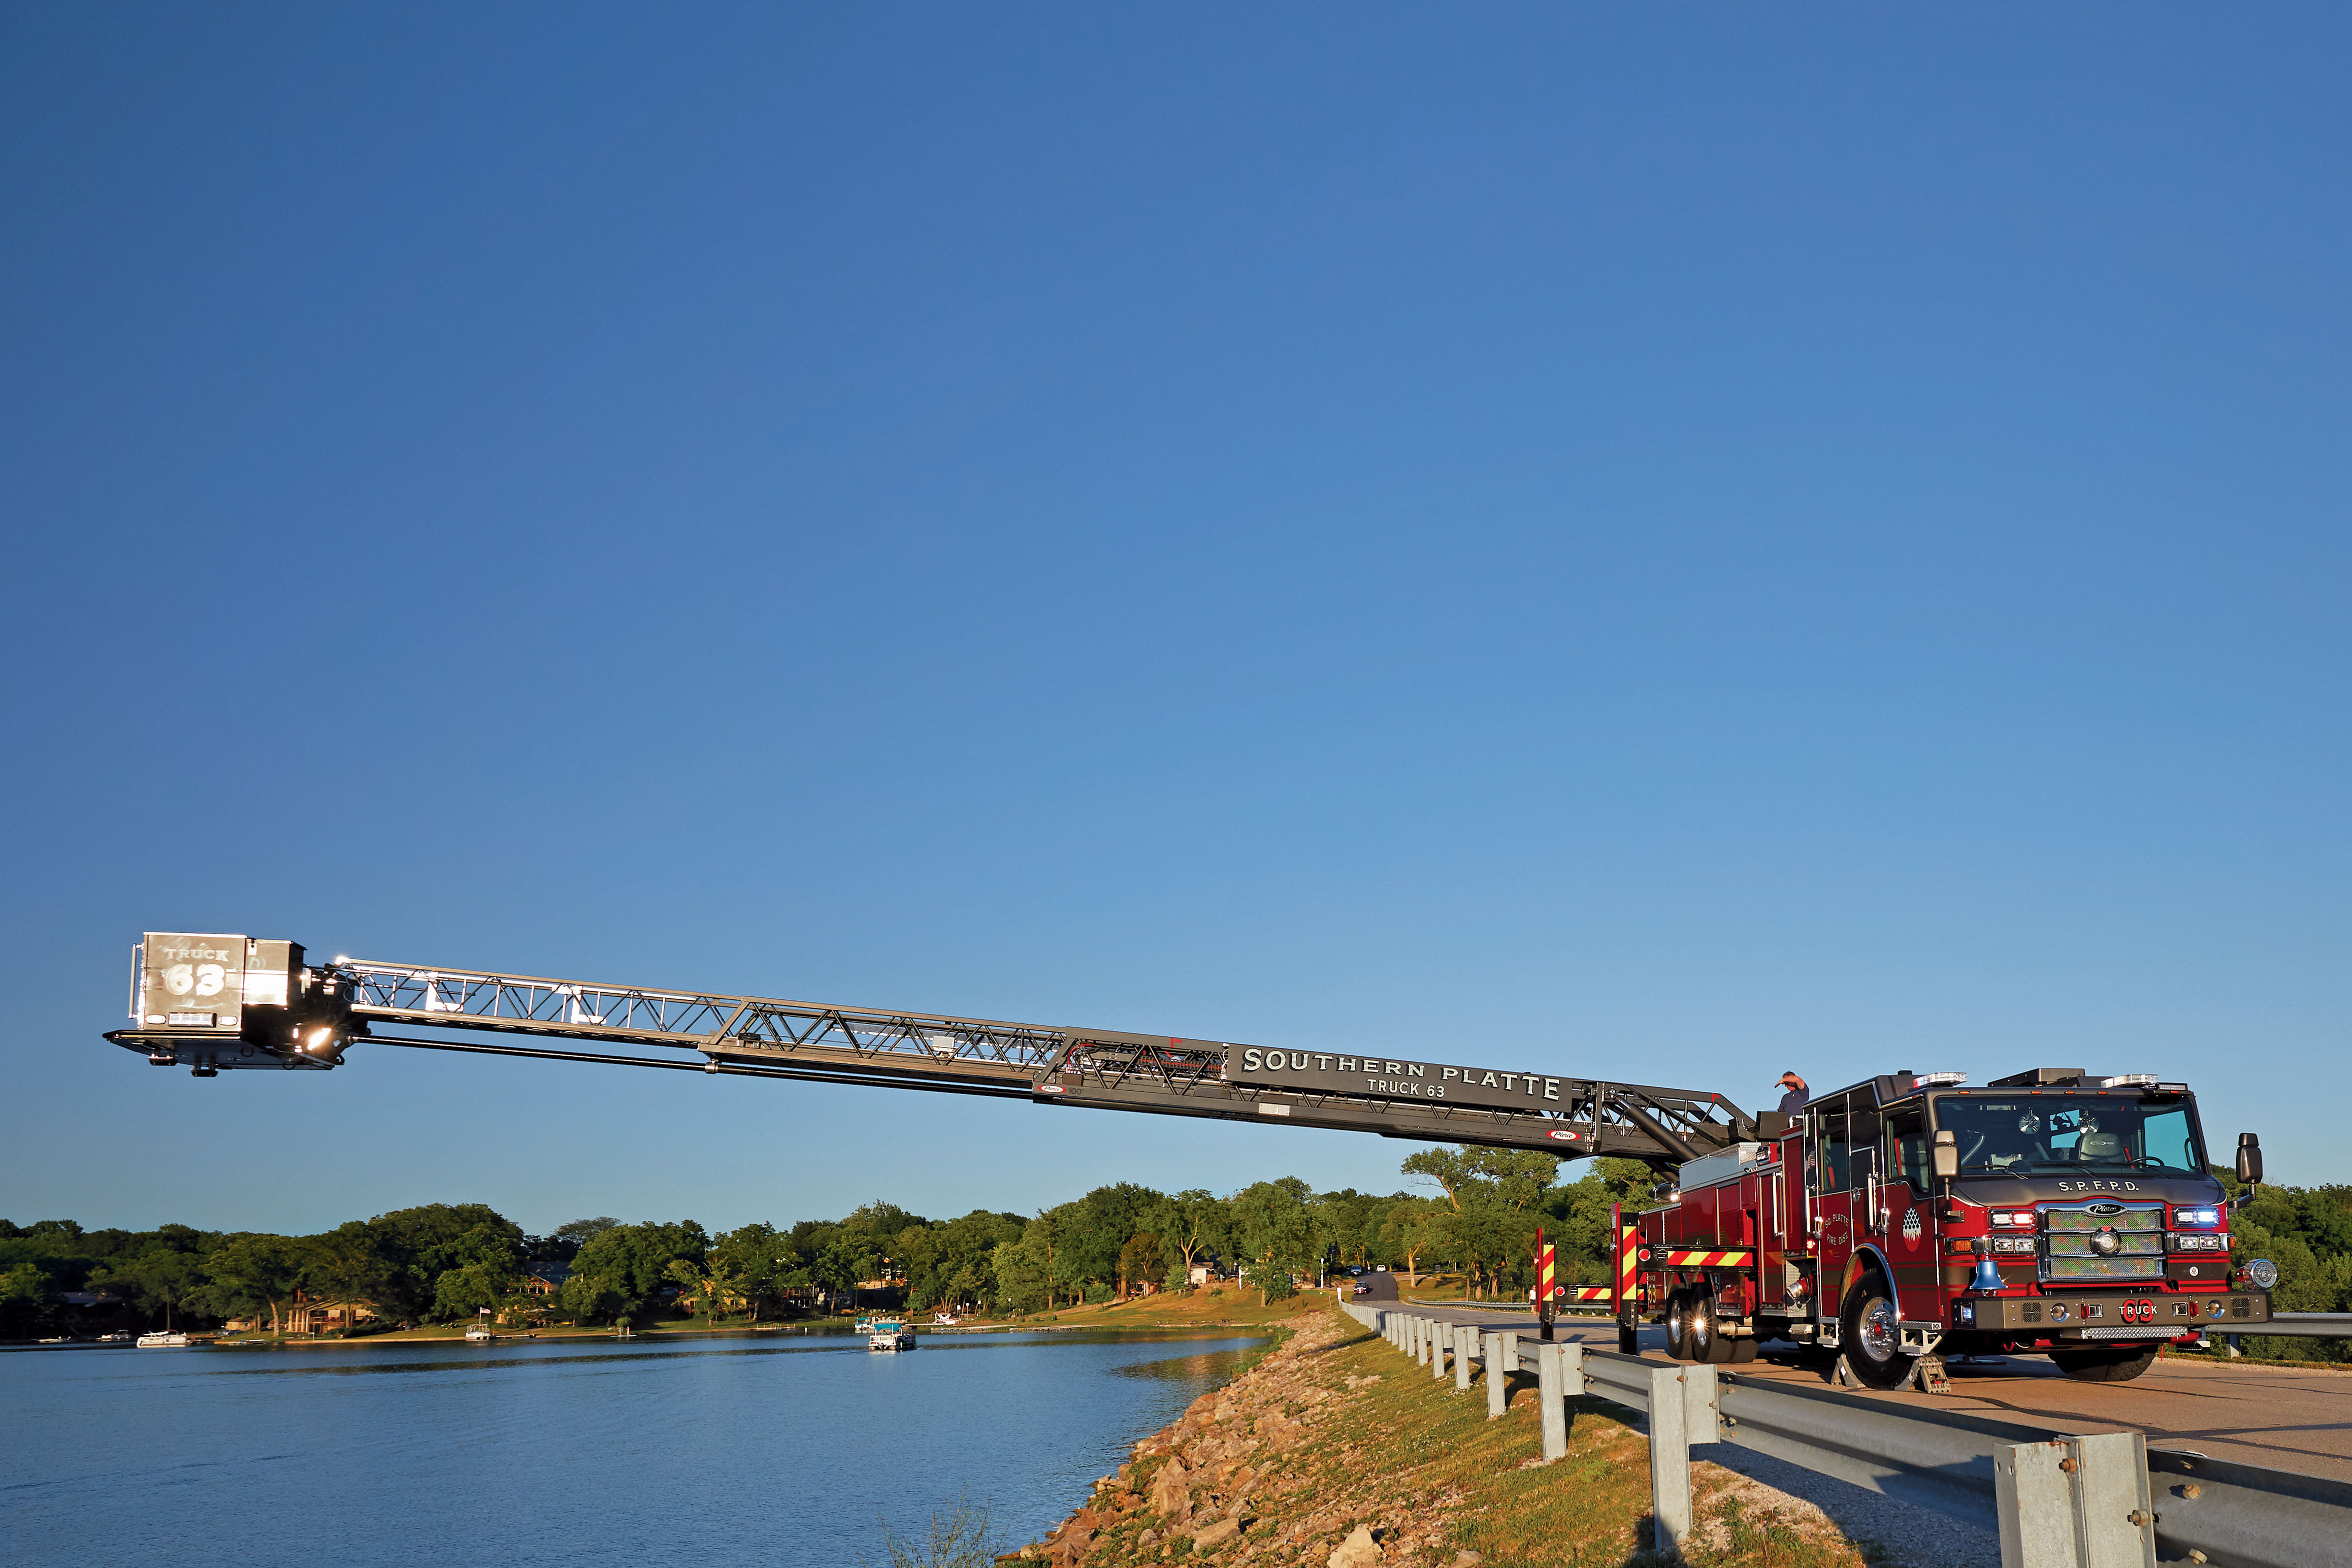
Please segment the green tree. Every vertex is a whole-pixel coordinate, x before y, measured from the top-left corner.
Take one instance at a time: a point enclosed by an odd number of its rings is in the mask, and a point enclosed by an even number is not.
[[[1252,1184],[1233,1197],[1234,1230],[1247,1262],[1246,1277],[1267,1304],[1293,1294],[1295,1276],[1313,1269],[1324,1246],[1323,1216],[1312,1201],[1312,1188],[1297,1177],[1286,1177]]]
[[[566,1279],[562,1299],[565,1308],[583,1321],[612,1321],[636,1315],[669,1281],[669,1265],[683,1260],[699,1268],[710,1246],[708,1236],[695,1221],[624,1225],[593,1236],[573,1259],[572,1275]]]
[[[1158,1235],[1142,1230],[1130,1237],[1122,1247],[1118,1260],[1119,1294],[1123,1299],[1129,1295],[1131,1287],[1139,1289],[1145,1281],[1156,1283],[1166,1274],[1167,1265]]]
[[[970,1307],[995,1298],[992,1255],[999,1245],[1019,1239],[1027,1223],[1016,1215],[977,1210],[954,1220],[929,1226],[919,1239],[911,1230],[901,1237],[901,1249],[909,1259],[908,1277],[910,1305],[919,1309],[941,1305]]]
[[[1119,1183],[1095,1188],[1071,1208],[1060,1241],[1061,1272],[1066,1282],[1080,1293],[1090,1285],[1107,1289],[1120,1282],[1120,1255],[1129,1239],[1146,1226],[1146,1216],[1164,1195],[1136,1184]]]
[[[765,1223],[751,1223],[718,1237],[708,1252],[712,1275],[733,1300],[741,1302],[751,1322],[756,1323],[762,1308],[780,1300],[795,1265],[789,1237]]]
[[[1228,1207],[1203,1189],[1190,1189],[1162,1197],[1144,1215],[1142,1223],[1159,1237],[1168,1262],[1170,1283],[1181,1289],[1189,1285],[1191,1271],[1204,1257],[1229,1248]]]
[[[1402,1162],[1403,1172],[1436,1184],[1444,1193],[1446,1218],[1438,1228],[1440,1245],[1469,1272],[1475,1290],[1489,1294],[1502,1288],[1506,1279],[1524,1277],[1531,1261],[1534,1232],[1544,1212],[1542,1205],[1559,1170],[1557,1157],[1531,1151],[1459,1147],[1418,1151]]]
[[[30,1338],[50,1324],[58,1304],[58,1289],[49,1274],[37,1263],[21,1260],[0,1273],[0,1338]]]
[[[93,1283],[125,1292],[151,1318],[160,1310],[166,1331],[172,1329],[176,1313],[194,1300],[207,1283],[201,1262],[186,1253],[159,1245],[93,1276]]]
[[[243,1234],[230,1237],[205,1260],[205,1270],[208,1278],[207,1295],[219,1317],[258,1317],[266,1309],[272,1333],[280,1331],[282,1308],[296,1293],[312,1259],[310,1250],[295,1238],[269,1234]]]
[[[597,1216],[565,1223],[551,1233],[550,1238],[569,1248],[565,1256],[567,1260],[596,1236],[619,1226],[622,1222],[611,1216]]]
[[[1060,1280],[1057,1253],[1063,1221],[1060,1210],[1046,1210],[1026,1224],[1019,1239],[1000,1244],[992,1255],[998,1298],[1010,1310],[1020,1312],[1053,1310]]]
[[[730,1282],[719,1268],[707,1259],[699,1265],[683,1258],[671,1260],[665,1269],[665,1278],[680,1287],[680,1301],[691,1300],[701,1308],[706,1327],[714,1327],[724,1305],[725,1288]]]
[[[1441,1254],[1447,1243],[1449,1210],[1444,1201],[1404,1195],[1391,1203],[1382,1217],[1381,1245],[1390,1262],[1402,1265],[1409,1279],[1417,1279],[1423,1263],[1433,1254]]]

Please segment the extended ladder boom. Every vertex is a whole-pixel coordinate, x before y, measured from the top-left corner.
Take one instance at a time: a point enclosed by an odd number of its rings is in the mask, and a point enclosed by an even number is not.
[[[1209,1040],[808,1003],[757,996],[607,984],[341,958],[310,966],[299,943],[234,936],[149,933],[133,953],[132,1026],[105,1037],[162,1066],[185,1065],[205,1078],[224,1068],[332,1068],[356,1043],[1024,1099],[1038,1103],[1360,1131],[1414,1140],[1534,1149],[1568,1158],[1612,1154],[1670,1166],[1758,1136],[1754,1120],[1717,1095],[1466,1064],[1276,1049]],[[428,1037],[384,1034],[386,1027],[434,1030]]]

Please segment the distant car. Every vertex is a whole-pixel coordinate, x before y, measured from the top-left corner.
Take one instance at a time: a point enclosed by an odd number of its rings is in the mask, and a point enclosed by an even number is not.
[[[1384,1265],[1382,1266],[1377,1266],[1376,1271],[1381,1272],[1389,1272],[1389,1267]]]

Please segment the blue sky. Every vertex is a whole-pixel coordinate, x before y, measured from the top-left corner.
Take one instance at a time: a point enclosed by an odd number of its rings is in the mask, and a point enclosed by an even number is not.
[[[582,1215],[793,1220],[884,1196],[932,1215],[1055,1203],[1109,1179],[1227,1189],[1272,1174],[1391,1190],[1407,1145],[1360,1137],[382,1050],[331,1075],[167,1075],[103,1044],[142,929],[245,931],[375,958],[1526,1066],[1771,1099],[1773,1078],[2070,1065],[2193,1079],[2217,1146],[2258,1130],[2280,1181],[2352,1181],[2338,1121],[2347,1074],[2347,21],[2328,7],[1309,9],[252,6],[27,6],[0,12],[0,502],[13,568],[6,654],[0,1215],[299,1229],[436,1198],[488,1200],[533,1229]]]

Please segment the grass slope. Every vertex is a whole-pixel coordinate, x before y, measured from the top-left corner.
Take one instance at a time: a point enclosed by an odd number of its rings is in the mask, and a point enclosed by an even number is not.
[[[1137,1456],[1053,1535],[1022,1553],[1062,1568],[1175,1563],[1324,1566],[1360,1526],[1380,1547],[1379,1563],[1443,1568],[1632,1568],[1651,1564],[1647,1447],[1631,1413],[1594,1399],[1574,1405],[1567,1458],[1541,1465],[1532,1377],[1515,1378],[1506,1415],[1488,1421],[1483,1383],[1461,1394],[1329,1307],[1291,1319],[1295,1337],[1228,1387],[1198,1402],[1178,1424],[1138,1446]],[[1852,1542],[1816,1515],[1715,1466],[1700,1465],[1695,1476],[1700,1527],[1685,1555],[1690,1568],[1860,1568],[1890,1561],[1873,1544]]]

